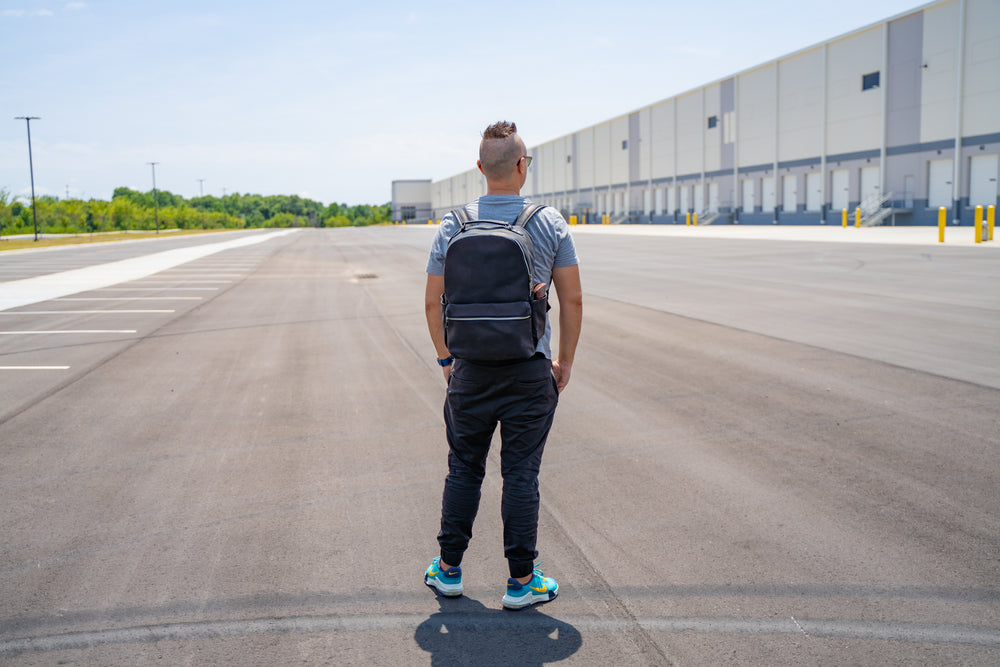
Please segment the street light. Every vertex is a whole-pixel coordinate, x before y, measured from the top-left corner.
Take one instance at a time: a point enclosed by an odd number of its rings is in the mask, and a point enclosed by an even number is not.
[[[203,191],[203,183],[205,179],[197,179],[199,183],[200,192],[200,196],[203,197],[204,196]]]
[[[155,166],[160,163],[156,162],[148,162],[147,164],[151,165],[152,169],[152,183],[153,187],[154,209],[154,218],[156,226],[156,233],[158,234],[159,230],[158,217],[158,208],[157,195],[155,181]]]
[[[34,226],[34,239],[37,243],[39,237],[36,211],[35,194],[33,175],[33,164],[30,133],[30,120],[40,119],[40,117],[23,116],[14,118],[26,120],[29,154],[29,168],[31,181],[32,201],[32,211]]]

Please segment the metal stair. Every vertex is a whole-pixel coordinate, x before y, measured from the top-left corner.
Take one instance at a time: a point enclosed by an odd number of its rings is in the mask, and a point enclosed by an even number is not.
[[[883,224],[893,213],[893,207],[885,205],[892,201],[893,193],[871,195],[864,200],[859,207],[861,211],[860,227],[871,227]]]

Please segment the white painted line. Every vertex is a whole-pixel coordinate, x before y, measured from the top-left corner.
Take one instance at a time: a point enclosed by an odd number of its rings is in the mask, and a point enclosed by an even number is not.
[[[299,228],[258,234],[233,240],[164,251],[110,263],[19,280],[0,283],[0,311],[110,286],[154,275],[195,260],[226,250],[257,244],[296,232]],[[231,274],[239,278],[243,274]],[[217,274],[211,277],[222,277]]]
[[[133,281],[136,284],[146,285],[147,284],[157,284],[161,283],[166,284],[174,284],[182,282],[196,284],[230,284],[235,281],[229,280],[190,280],[183,278],[179,278],[174,280],[145,280],[145,279]]]
[[[0,371],[7,370],[66,370],[70,368],[70,366],[0,366]]]
[[[99,288],[90,291],[169,291],[174,290],[197,291],[214,291],[220,289],[217,287],[106,287],[104,288]]]
[[[172,313],[177,312],[173,309],[158,309],[154,310],[150,309],[141,310],[123,309],[110,309],[106,310],[68,310],[46,311],[0,311],[0,316],[7,315],[51,315],[74,314],[142,314],[165,313]]]
[[[133,334],[138,332],[135,330],[49,330],[45,331],[0,331],[0,335],[37,335],[41,334],[45,335],[50,334],[124,334],[129,333]]]
[[[52,299],[52,301],[129,301],[152,300],[203,300],[203,297],[191,296],[165,296],[163,297],[67,297]]]

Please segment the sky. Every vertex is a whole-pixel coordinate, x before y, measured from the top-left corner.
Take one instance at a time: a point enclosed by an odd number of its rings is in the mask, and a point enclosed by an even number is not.
[[[496,120],[513,120],[530,148],[926,4],[912,0],[653,0],[512,0],[495,4],[470,1],[290,0],[267,2],[252,0],[0,0],[0,191],[31,198],[26,123],[15,116],[38,116],[30,125],[36,195],[108,200],[117,186],[150,191],[155,166],[156,187],[187,197],[241,193],[300,195],[325,203],[380,204],[390,201],[393,179],[443,179],[475,167],[481,130]]]

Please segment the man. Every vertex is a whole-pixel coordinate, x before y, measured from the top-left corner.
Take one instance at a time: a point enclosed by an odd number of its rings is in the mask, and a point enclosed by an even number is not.
[[[547,322],[545,335],[539,340],[534,357],[514,363],[476,362],[466,359],[453,360],[445,343],[441,313],[441,297],[444,291],[444,259],[449,239],[460,227],[453,214],[445,215],[434,239],[427,266],[425,312],[430,333],[448,388],[444,412],[449,453],[449,472],[445,482],[439,540],[440,553],[425,573],[425,583],[444,595],[462,595],[461,562],[471,538],[490,442],[498,422],[501,426],[502,517],[504,528],[504,549],[510,576],[502,603],[505,608],[518,609],[555,598],[559,585],[534,568],[539,506],[538,471],[559,395],[569,381],[582,321],[582,290],[575,248],[565,219],[554,209],[546,207],[525,224],[534,244],[536,281],[543,292],[549,283],[555,287],[559,305],[559,332],[558,355],[553,361],[550,347],[551,327]],[[514,221],[527,200],[520,196],[531,160],[513,122],[497,122],[484,131],[477,165],[486,178],[487,194],[468,205],[471,218]]]

